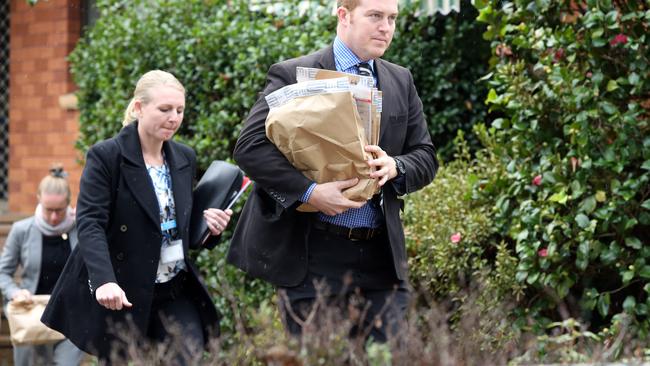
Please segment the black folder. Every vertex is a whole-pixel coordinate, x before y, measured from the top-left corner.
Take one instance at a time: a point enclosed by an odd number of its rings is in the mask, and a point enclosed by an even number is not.
[[[239,197],[242,186],[246,179],[242,171],[237,166],[221,160],[215,160],[210,165],[196,186],[193,193],[193,202],[190,226],[190,247],[194,248],[198,248],[202,246],[210,235],[210,232],[203,216],[203,211],[209,208],[216,208],[224,210],[231,205]]]

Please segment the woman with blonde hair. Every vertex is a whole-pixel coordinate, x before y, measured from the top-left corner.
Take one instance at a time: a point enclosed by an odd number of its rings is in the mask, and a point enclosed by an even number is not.
[[[49,174],[42,179],[38,187],[37,196],[38,203],[34,215],[14,223],[10,231],[0,259],[0,288],[6,305],[9,301],[22,302],[31,302],[31,295],[51,293],[71,251],[78,243],[75,225],[74,209],[70,207],[70,190],[65,173],[59,164],[51,169]],[[14,364],[20,366],[49,364],[62,365],[78,365],[84,354],[67,339],[56,343],[33,346],[13,346]],[[15,275],[19,265],[22,269],[19,282],[15,282]]]
[[[81,349],[98,356],[104,362],[122,362],[129,342],[138,335],[155,344],[170,341],[175,334],[183,338],[173,339],[182,343],[174,363],[181,364],[199,355],[211,335],[218,334],[219,316],[195,266],[189,258],[189,229],[196,158],[193,149],[171,140],[182,123],[185,106],[185,89],[171,73],[155,70],[143,75],[137,83],[133,97],[126,111],[122,129],[118,135],[94,145],[87,153],[86,163],[81,179],[77,210],[80,249],[73,252],[53,293],[42,320],[46,324],[64,334]],[[203,215],[212,234],[211,241],[217,240],[229,222],[231,210],[207,209]]]

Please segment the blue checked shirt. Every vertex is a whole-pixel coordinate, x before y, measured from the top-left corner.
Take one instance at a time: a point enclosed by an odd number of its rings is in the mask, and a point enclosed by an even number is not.
[[[341,214],[333,216],[329,216],[322,213],[318,214],[320,220],[326,222],[333,224],[352,228],[361,227],[371,227],[373,228],[381,226],[383,222],[383,216],[381,208],[372,199],[363,206],[357,209],[352,208]],[[362,61],[336,36],[333,46],[334,56],[337,71],[354,74],[358,74],[358,70],[356,66]],[[313,182],[301,198],[301,202],[307,202],[317,184]],[[374,71],[374,60],[366,61]],[[372,72],[375,79],[375,84],[377,84],[376,74]]]

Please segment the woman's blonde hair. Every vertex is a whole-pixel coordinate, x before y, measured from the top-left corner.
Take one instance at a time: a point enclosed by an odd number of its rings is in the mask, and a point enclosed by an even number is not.
[[[71,195],[71,191],[67,179],[66,180],[67,174],[64,170],[62,164],[54,164],[50,170],[50,173],[41,180],[38,187],[37,195],[40,198],[43,193],[48,194],[52,194],[65,195],[68,204],[70,203]]]
[[[124,113],[123,126],[127,126],[138,118],[134,115],[135,102],[138,101],[146,105],[150,100],[150,92],[151,90],[161,86],[170,86],[179,90],[185,95],[185,89],[178,79],[173,75],[171,73],[160,70],[152,70],[141,76],[136,85],[133,96],[129,104]]]

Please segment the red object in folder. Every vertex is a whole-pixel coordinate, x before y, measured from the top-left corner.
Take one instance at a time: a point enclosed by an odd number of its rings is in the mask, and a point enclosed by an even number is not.
[[[229,203],[225,209],[228,209],[232,207],[245,191],[252,182],[247,176],[244,176],[242,180],[242,184],[240,189],[238,192]]]

